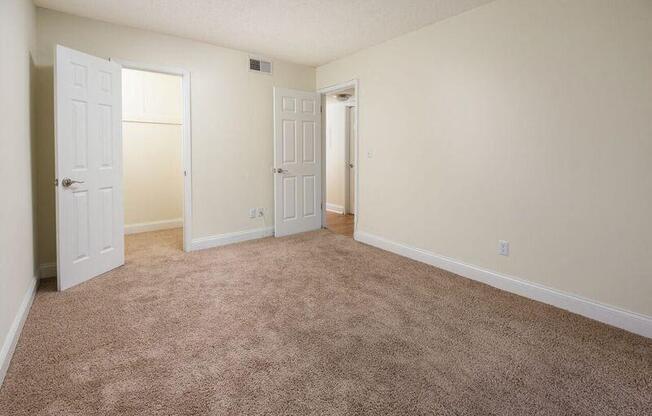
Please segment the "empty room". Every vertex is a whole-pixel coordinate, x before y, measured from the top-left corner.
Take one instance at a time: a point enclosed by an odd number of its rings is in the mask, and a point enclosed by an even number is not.
[[[195,0],[0,0],[0,180],[4,194],[0,207],[0,416],[94,415],[652,415],[652,1],[648,0]]]

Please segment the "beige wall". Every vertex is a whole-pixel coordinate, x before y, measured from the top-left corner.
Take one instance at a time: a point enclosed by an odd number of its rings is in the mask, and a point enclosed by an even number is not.
[[[122,75],[123,109],[124,206],[124,214],[126,231],[130,225],[143,224],[174,220],[181,220],[183,199],[182,153],[181,148],[182,122],[182,94],[181,77],[151,72],[124,69]]]
[[[0,4],[0,184],[3,195],[0,205],[0,360],[5,359],[11,340],[8,336],[11,327],[17,317],[21,303],[34,286],[37,273],[35,266],[35,219],[34,215],[35,191],[35,166],[31,157],[33,145],[32,110],[32,53],[35,43],[34,8],[29,0],[3,0]],[[0,370],[0,384],[3,377],[3,366]],[[1,360],[0,367],[4,364]]]
[[[53,50],[56,43],[99,56],[186,69],[191,72],[193,195],[193,238],[209,236],[272,225],[272,218],[248,219],[248,208],[261,207],[273,213],[273,188],[271,172],[273,151],[272,86],[277,86],[314,91],[315,83],[315,68],[275,61],[273,76],[248,72],[248,53],[193,41],[72,16],[39,8],[37,12],[38,38],[38,49],[36,60],[39,84],[39,106],[37,110],[39,178],[39,245],[42,263],[52,262],[55,258],[54,192],[51,185],[54,174],[53,144],[52,79]]]
[[[500,0],[316,69],[318,88],[358,78],[360,111],[359,128],[360,159],[359,230],[392,240],[638,313],[652,315],[652,71],[652,1],[579,0],[571,1]],[[497,255],[498,239],[511,241],[510,257]]]
[[[182,220],[183,185],[181,154],[181,126],[153,123],[137,123],[123,122],[124,206],[125,226],[171,220]]]

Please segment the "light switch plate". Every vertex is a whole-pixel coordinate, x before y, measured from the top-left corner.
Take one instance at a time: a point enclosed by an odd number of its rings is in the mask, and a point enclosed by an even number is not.
[[[509,256],[509,251],[510,247],[509,246],[509,242],[505,240],[499,240],[499,254],[505,256]]]

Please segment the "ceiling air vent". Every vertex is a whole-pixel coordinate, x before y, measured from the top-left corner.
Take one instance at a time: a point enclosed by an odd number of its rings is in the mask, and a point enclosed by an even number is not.
[[[250,57],[249,62],[249,67],[250,71],[259,72],[268,74],[272,74],[272,63],[261,59],[257,58]]]

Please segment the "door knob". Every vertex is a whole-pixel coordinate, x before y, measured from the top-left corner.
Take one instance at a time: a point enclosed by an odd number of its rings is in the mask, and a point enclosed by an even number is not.
[[[275,168],[274,171],[276,173],[288,173],[288,171],[282,168]]]
[[[76,183],[80,183],[79,184],[84,183],[84,181],[73,180],[69,178],[64,178],[61,183],[62,183],[62,186],[66,188]]]
[[[350,168],[354,168],[354,167],[353,163],[349,163],[348,166]]]

